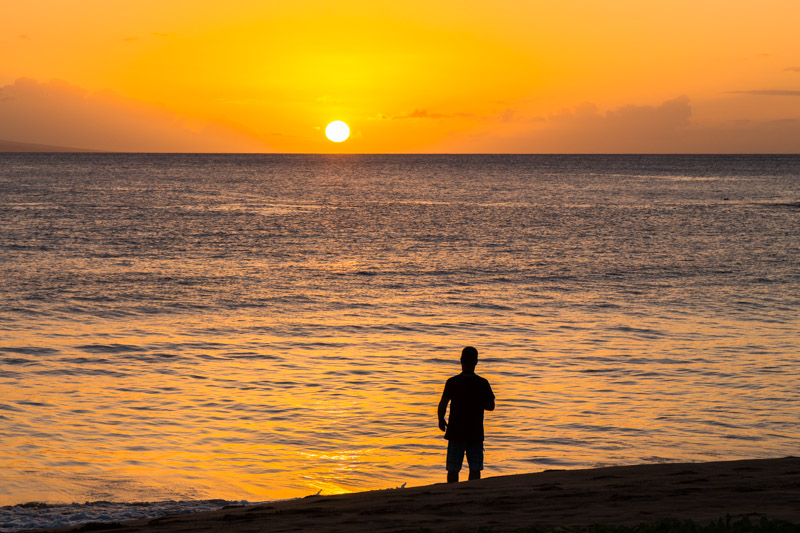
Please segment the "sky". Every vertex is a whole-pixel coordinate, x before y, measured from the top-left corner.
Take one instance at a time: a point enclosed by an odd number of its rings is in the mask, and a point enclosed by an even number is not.
[[[399,1],[217,0],[0,0],[0,140],[114,151],[163,152],[548,153],[800,153],[800,3],[795,0],[563,0],[409,0]],[[339,144],[325,139],[325,125],[339,119],[350,125],[351,138]]]

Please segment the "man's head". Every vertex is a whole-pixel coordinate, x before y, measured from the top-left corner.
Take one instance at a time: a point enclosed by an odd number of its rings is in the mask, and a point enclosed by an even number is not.
[[[462,371],[473,372],[477,364],[478,357],[478,353],[477,349],[471,346],[467,346],[462,350],[461,359]]]

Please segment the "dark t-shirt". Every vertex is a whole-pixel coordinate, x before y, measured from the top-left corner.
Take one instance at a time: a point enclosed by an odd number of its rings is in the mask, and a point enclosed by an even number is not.
[[[450,398],[450,410],[448,424],[444,439],[468,441],[484,441],[483,421],[484,417],[484,408],[488,400],[496,398],[488,381],[473,373],[462,373],[448,379],[442,396]]]

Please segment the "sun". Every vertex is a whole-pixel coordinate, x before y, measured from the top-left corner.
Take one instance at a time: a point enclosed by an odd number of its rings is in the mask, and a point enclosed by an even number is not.
[[[325,131],[327,138],[336,143],[345,141],[350,136],[350,130],[348,126],[344,121],[337,120],[328,124]]]

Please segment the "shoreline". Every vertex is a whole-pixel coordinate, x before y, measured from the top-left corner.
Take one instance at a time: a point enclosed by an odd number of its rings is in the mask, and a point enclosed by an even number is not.
[[[315,496],[219,510],[118,523],[38,530],[52,532],[105,531],[178,533],[184,531],[239,533],[254,531],[287,532],[310,531],[320,532],[367,531],[374,533],[429,530],[433,532],[461,530],[476,531],[482,526],[497,532],[540,526],[580,527],[596,524],[631,526],[670,518],[704,524],[729,516],[736,518],[744,516],[757,521],[763,517],[800,524],[800,457],[696,463],[649,464],[578,470],[547,470],[542,472],[491,477],[480,480],[325,496]]]

